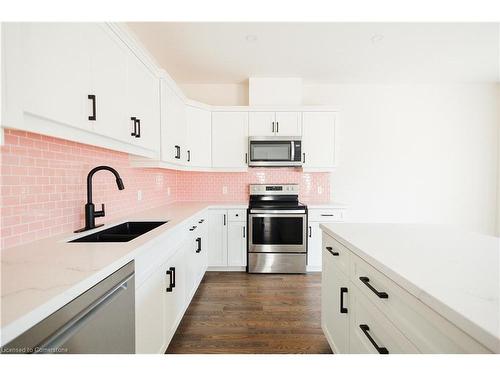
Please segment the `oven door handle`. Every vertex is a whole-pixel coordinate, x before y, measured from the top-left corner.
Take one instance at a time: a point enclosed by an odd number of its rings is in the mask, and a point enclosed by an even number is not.
[[[298,214],[303,215],[307,214],[305,210],[271,210],[255,209],[251,209],[249,214],[259,214],[272,215],[276,214],[288,216],[294,214]]]

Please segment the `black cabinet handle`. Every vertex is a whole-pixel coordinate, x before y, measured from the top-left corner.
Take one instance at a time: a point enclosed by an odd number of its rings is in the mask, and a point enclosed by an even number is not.
[[[309,238],[313,237],[312,236],[312,228],[313,227],[309,226]]]
[[[88,116],[88,120],[91,121],[96,121],[96,96],[92,94],[89,94],[88,97],[88,99],[92,101],[92,115],[90,116]]]
[[[388,298],[388,294],[385,292],[381,292],[377,291],[369,282],[371,280],[367,277],[361,276],[363,277],[359,277],[359,280],[364,284],[375,294],[380,298],[382,299],[386,299]]]
[[[190,158],[191,152],[192,151],[188,150],[187,153],[188,154],[187,161],[190,162]]]
[[[196,251],[196,253],[200,253],[202,249],[201,246],[201,239],[202,241],[201,237],[197,237],[199,238],[196,238],[197,246],[198,244]]]
[[[303,154],[303,163],[307,162],[306,161],[306,156],[304,152]]]
[[[133,123],[133,132],[131,132],[131,136],[135,137],[136,135],[137,130],[136,128],[137,124],[136,121],[136,117],[131,117],[130,119]]]
[[[348,313],[348,309],[344,307],[344,294],[348,292],[348,288],[346,287],[341,287],[340,290],[340,313],[344,313],[346,314]]]
[[[333,214],[321,214],[322,217],[332,217],[335,215]]]
[[[333,251],[333,248],[328,246],[326,248],[327,252],[328,251],[334,256],[339,256],[339,252]]]
[[[273,120],[272,125],[272,131],[274,134],[275,130],[275,124]]]
[[[180,146],[176,145],[174,146],[175,150],[176,153],[174,157],[176,159],[180,159]]]
[[[369,333],[369,326],[365,324],[358,325],[362,331],[371,343],[375,348],[379,354],[389,354],[388,348],[379,346],[378,345]]]
[[[279,133],[279,122],[276,122],[276,132]]]
[[[137,131],[135,136],[136,138],[140,138],[141,136],[141,124],[140,119],[136,119],[137,123]]]
[[[246,229],[244,225],[243,227],[243,238],[247,237],[246,236]]]
[[[248,164],[248,153],[245,153],[245,164]]]
[[[172,292],[173,288],[174,286],[175,288],[175,282],[173,278],[175,270],[175,268],[174,267],[170,267],[169,270],[166,271],[166,273],[169,277],[169,286],[166,288],[166,292]]]
[[[193,226],[188,230],[191,231],[192,231],[196,229],[197,227],[198,226]]]
[[[172,276],[173,280],[172,284],[172,288],[175,288],[176,284],[175,286],[176,280],[175,282],[176,278],[176,271],[175,267],[170,267],[170,269],[172,272]]]
[[[224,214],[223,217],[223,224],[225,227],[226,223],[226,214]]]
[[[197,222],[200,224],[204,222],[204,219],[201,219],[201,220]]]

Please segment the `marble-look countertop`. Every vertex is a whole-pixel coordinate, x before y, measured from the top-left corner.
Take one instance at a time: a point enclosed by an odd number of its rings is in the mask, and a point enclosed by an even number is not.
[[[323,230],[435,311],[453,323],[492,351],[498,353],[500,348],[500,238],[473,233],[467,233],[447,226],[416,224],[375,224],[333,223],[320,225]]]
[[[37,241],[24,245],[1,250],[1,345],[5,344],[49,315],[136,257],[139,252],[146,251],[154,241],[165,236],[175,227],[188,221],[208,208],[230,208],[247,209],[248,202],[235,203],[213,202],[179,202],[132,214],[120,220],[87,232],[77,234],[69,233]],[[126,221],[168,221],[167,223],[131,241],[118,243],[68,243],[69,240],[93,233]]]

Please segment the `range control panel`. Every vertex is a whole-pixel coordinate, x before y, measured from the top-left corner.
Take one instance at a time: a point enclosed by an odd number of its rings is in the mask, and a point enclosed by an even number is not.
[[[250,195],[298,195],[299,191],[299,187],[298,184],[275,184],[271,185],[263,184],[250,184]]]

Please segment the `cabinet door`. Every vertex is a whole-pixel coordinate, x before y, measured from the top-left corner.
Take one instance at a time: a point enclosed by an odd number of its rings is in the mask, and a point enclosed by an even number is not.
[[[212,166],[218,168],[245,168],[247,164],[248,128],[248,113],[244,112],[212,112]]]
[[[249,136],[272,136],[276,134],[275,116],[275,112],[249,112]]]
[[[208,266],[227,266],[227,210],[209,210],[209,235],[208,258]]]
[[[350,309],[348,296],[349,282],[348,278],[335,266],[334,262],[333,255],[325,249],[323,251],[322,286],[322,295],[321,299],[322,307],[321,312],[322,328],[331,346],[334,353],[347,353],[349,349],[349,313]]]
[[[303,144],[304,162],[303,166],[311,168],[333,168],[335,165],[335,128],[336,114],[332,112],[303,112],[303,124],[302,128],[303,134]]]
[[[136,332],[136,353],[161,353],[164,346],[164,296],[166,292],[165,287],[165,267],[163,264],[147,278],[137,289],[135,293],[136,303],[135,310]]]
[[[307,269],[310,271],[321,271],[322,261],[322,232],[319,226],[321,224],[318,222],[309,222],[308,233],[308,244]]]
[[[129,126],[128,111],[131,103],[124,106],[128,99],[127,94],[127,61],[129,52],[127,48],[113,33],[105,24],[88,23],[87,41],[92,52],[90,56],[91,66],[91,93],[96,96],[96,120],[94,124],[94,132],[119,140],[132,143],[131,130]]]
[[[165,336],[169,342],[170,341],[180,321],[186,305],[186,280],[188,279],[186,273],[187,270],[185,256],[185,249],[182,245],[171,258],[166,263],[166,267],[165,272],[169,271],[172,272],[172,279],[173,283],[171,285],[169,275],[166,275],[165,289],[171,286],[171,291],[166,292],[164,301],[165,305]]]
[[[200,251],[197,253],[198,271],[199,271],[198,280],[202,279],[206,271],[208,264],[208,259],[209,245],[208,241],[209,235],[209,227],[208,218],[207,214],[201,218],[201,224],[199,221],[199,230],[200,228],[199,237],[201,240],[199,246]]]
[[[161,146],[162,160],[164,161],[180,165],[183,165],[187,159],[187,154],[185,146],[187,133],[186,124],[186,113],[185,106],[181,98],[169,87],[166,84],[163,90],[165,95],[163,100],[166,100],[165,109],[165,119],[162,123],[161,140],[162,148]]]
[[[160,145],[160,114],[159,91],[159,79],[152,74],[149,70],[131,51],[128,55],[127,65],[128,73],[128,115],[126,119],[127,127],[127,138],[131,138],[134,144],[159,153]],[[137,118],[137,126],[134,127],[131,117]],[[131,137],[131,133],[135,131],[136,136]]]
[[[188,106],[186,106],[187,124],[187,166],[204,167],[211,167],[211,112],[207,110]]]
[[[275,134],[279,136],[299,136],[302,134],[301,119],[301,112],[276,112],[276,128],[275,126],[276,131]]]
[[[246,240],[247,233],[246,232],[246,222],[230,222],[228,226],[228,239],[227,243],[228,253],[228,266],[246,266],[247,261]]]
[[[89,86],[90,80],[90,57],[92,53],[86,40],[88,25],[84,23],[23,23],[21,28],[18,48],[23,50],[20,56],[19,67],[23,72],[25,83],[22,110],[26,113],[48,120],[74,127],[92,130],[92,123],[87,118],[92,115],[92,108],[91,103],[87,96],[92,93]]]

